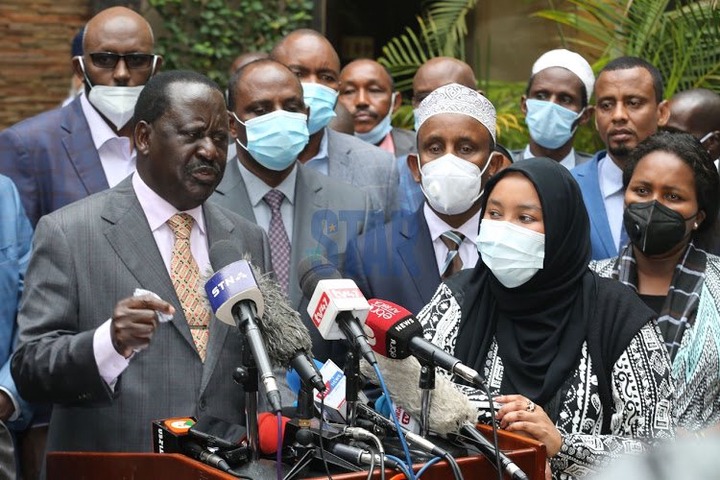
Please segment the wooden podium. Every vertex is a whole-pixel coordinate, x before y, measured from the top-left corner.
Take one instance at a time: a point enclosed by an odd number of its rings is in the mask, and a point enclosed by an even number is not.
[[[51,452],[47,456],[47,480],[64,480],[70,478],[77,480],[154,480],[166,478],[176,480],[227,480],[236,478],[218,470],[179,454]],[[530,480],[543,480],[546,454],[545,446],[540,443],[508,432],[498,431],[499,448],[526,473]],[[481,455],[456,459],[466,479],[493,479],[498,478],[493,464]],[[444,461],[432,466],[423,476],[423,480],[443,480],[452,479],[452,472]],[[333,474],[334,480],[363,480],[367,478],[367,471],[347,474]],[[479,426],[479,430],[488,438],[492,438],[492,429],[487,426]],[[327,477],[313,477],[313,480],[321,480]],[[373,478],[379,479],[381,475],[377,472]],[[390,478],[390,471],[385,477]],[[421,465],[416,465],[416,471]]]

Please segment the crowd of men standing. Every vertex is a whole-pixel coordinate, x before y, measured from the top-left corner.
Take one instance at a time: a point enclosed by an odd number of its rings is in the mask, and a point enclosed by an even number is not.
[[[625,56],[609,62],[596,77],[587,61],[576,53],[560,49],[544,53],[532,67],[527,89],[520,101],[530,134],[526,148],[510,153],[495,142],[495,109],[481,94],[473,101],[481,116],[416,132],[392,127],[391,117],[403,101],[386,69],[374,60],[360,59],[342,67],[335,49],[324,36],[311,30],[292,31],[275,46],[269,56],[243,64],[232,73],[226,92],[198,72],[162,72],[163,58],[155,53],[151,26],[138,13],[118,6],[97,13],[83,29],[82,52],[71,60],[85,88],[65,106],[23,121],[0,132],[0,421],[7,437],[0,433],[0,444],[12,447],[9,431],[16,442],[25,438],[25,479],[39,476],[45,451],[151,451],[150,421],[178,415],[210,414],[240,424],[243,412],[242,390],[231,382],[231,371],[240,364],[240,338],[211,316],[203,299],[186,287],[213,269],[208,251],[214,242],[229,240],[263,272],[272,272],[294,308],[303,313],[306,304],[297,277],[297,265],[310,254],[322,254],[359,285],[367,297],[383,297],[418,313],[444,279],[479,262],[476,244],[484,184],[512,161],[545,156],[570,169],[580,187],[590,219],[593,259],[614,258],[628,241],[623,221],[623,169],[634,147],[662,127],[692,133],[716,160],[720,155],[720,96],[705,89],[682,92],[666,102],[659,70],[643,59]],[[459,60],[439,56],[422,65],[414,78],[412,104],[416,109],[431,92],[450,83],[477,90],[473,69]],[[577,128],[593,119],[605,150],[585,153],[572,148]],[[324,341],[306,317],[317,359],[342,359],[344,345]],[[350,115],[349,135],[329,127],[339,109]],[[156,310],[174,316],[168,324],[157,323]],[[708,237],[706,249],[717,248],[720,238]],[[44,430],[49,425],[47,440],[27,432]],[[157,294],[133,295],[137,287]]]

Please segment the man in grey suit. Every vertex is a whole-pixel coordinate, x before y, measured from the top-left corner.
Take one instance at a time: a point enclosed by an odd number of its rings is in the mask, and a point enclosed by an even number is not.
[[[329,356],[331,347],[324,341],[301,307],[303,298],[297,274],[298,264],[307,256],[319,253],[326,257],[342,271],[347,242],[362,232],[372,211],[366,192],[317,172],[297,162],[297,157],[308,141],[307,108],[303,101],[303,89],[295,75],[284,65],[273,60],[260,60],[244,66],[232,78],[229,86],[230,132],[236,143],[238,155],[229,162],[222,181],[210,199],[258,224],[269,233],[274,270],[280,283],[285,287],[292,307],[301,311],[311,333],[314,355],[323,360]]]
[[[388,71],[379,62],[369,59],[359,59],[351,62],[344,67],[340,74],[340,89],[339,101],[353,116],[355,136],[367,142],[377,146],[391,153],[397,158],[406,156],[417,151],[416,144],[415,132],[408,130],[393,127],[391,123],[392,114],[402,105],[402,93],[394,89],[394,82]]]
[[[271,57],[287,66],[300,80],[303,86],[304,100],[310,111],[308,126],[310,137],[308,145],[298,158],[300,162],[331,177],[351,184],[368,192],[375,207],[384,210],[386,220],[396,208],[396,192],[398,188],[398,172],[393,155],[369,143],[327,128],[328,123],[335,115],[334,108],[338,97],[340,62],[337,53],[328,40],[321,34],[313,30],[301,29],[288,34],[272,50]]]
[[[578,126],[586,124],[592,116],[593,108],[589,103],[593,90],[595,78],[591,67],[585,59],[577,53],[564,49],[555,49],[542,54],[532,66],[531,74],[525,94],[521,99],[521,109],[525,116],[530,135],[529,142],[525,149],[513,151],[514,161],[535,157],[548,157],[571,169],[590,160],[592,155],[575,151],[573,147],[573,143]]]
[[[201,274],[220,266],[210,264],[209,249],[216,241],[229,241],[264,271],[270,266],[268,240],[260,228],[220,206],[205,202],[220,181],[225,167],[228,124],[222,89],[204,76],[189,72],[166,72],[153,77],[140,95],[134,113],[138,171],[116,186],[43,217],[38,224],[18,319],[20,345],[13,358],[12,373],[21,395],[28,400],[54,403],[48,438],[48,451],[151,451],[151,421],[168,417],[211,415],[236,423],[243,420],[243,391],[232,379],[233,370],[241,364],[242,339],[233,329],[210,315],[199,281]],[[187,266],[186,284],[179,283],[178,262]],[[184,235],[177,232],[173,220],[179,218],[186,222]],[[160,314],[174,315],[170,321],[159,323]],[[139,288],[158,296],[134,291]]]

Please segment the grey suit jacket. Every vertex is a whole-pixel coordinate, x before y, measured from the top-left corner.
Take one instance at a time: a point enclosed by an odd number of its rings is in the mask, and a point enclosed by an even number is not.
[[[593,157],[592,155],[574,150],[575,154],[575,166],[578,166],[591,160]],[[524,156],[525,148],[519,150],[512,150],[511,153],[513,157],[513,162],[517,162],[523,160]]]
[[[399,176],[395,160],[392,154],[357,138],[326,128],[324,133],[328,136],[329,176],[363,189],[369,194],[374,207],[383,210],[386,219],[390,218],[392,211],[397,209],[397,193],[399,182]]]
[[[13,359],[12,372],[21,395],[28,400],[54,403],[47,445],[49,451],[151,451],[151,421],[168,417],[211,415],[236,423],[244,417],[243,389],[232,380],[233,370],[241,364],[241,340],[239,332],[214,318],[211,320],[206,361],[202,362],[196,350],[180,304],[143,211],[128,178],[115,187],[68,206],[42,218],[37,227],[32,258],[28,268],[19,315],[20,346]],[[137,286],[152,291],[176,307],[173,321],[158,326],[148,348],[135,354],[111,391],[99,374],[93,351],[93,338],[96,328],[112,316],[114,307],[120,299],[131,296]],[[242,252],[250,254],[254,263],[264,271],[269,265],[269,248],[264,231],[244,219],[212,203],[206,203],[203,208],[209,245],[221,240],[229,240]]]
[[[416,136],[416,132],[409,130],[397,128],[393,128],[391,131],[391,135],[395,149],[395,157],[405,157],[411,153],[417,153]]]
[[[307,299],[304,301],[298,278],[297,267],[304,258],[313,254],[321,254],[337,266],[339,271],[343,274],[345,254],[348,241],[354,238],[373,222],[371,205],[367,193],[343,182],[332,179],[298,163],[295,191],[294,211],[288,294],[291,306],[300,312],[311,334],[315,356],[324,360],[331,354],[315,327],[311,324],[306,311]],[[241,215],[252,222],[257,222],[239,167],[239,161],[236,157],[227,165],[223,179],[210,200]]]

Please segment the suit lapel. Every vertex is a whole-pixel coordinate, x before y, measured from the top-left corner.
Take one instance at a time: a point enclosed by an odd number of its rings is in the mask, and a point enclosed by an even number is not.
[[[79,96],[64,111],[61,127],[64,131],[62,141],[70,162],[73,166],[88,195],[108,189],[109,187],[97,150],[93,142],[88,123],[83,113]]]
[[[227,198],[222,204],[239,215],[254,223],[257,223],[252,205],[250,201],[244,181],[240,172],[239,160],[235,156],[227,165],[223,178],[216,190],[215,195]]]
[[[304,167],[298,164],[298,168],[295,189],[295,203],[294,207],[293,232],[289,278],[289,287],[288,296],[293,308],[298,308],[302,298],[302,294],[297,277],[297,265],[305,258],[313,253],[324,253],[322,252],[314,252],[317,246],[317,241],[312,238],[312,229],[313,217],[317,211],[322,213],[321,224],[327,224],[328,202],[322,184],[315,181],[313,177],[305,174]]]
[[[335,135],[331,129],[326,128],[324,134],[328,136],[328,177],[345,179],[351,184],[352,178],[347,176],[347,172],[352,172],[349,163],[351,150],[349,146],[344,144],[340,141],[340,137]]]
[[[228,332],[237,327],[232,327],[220,321],[214,315],[210,321],[209,330],[209,337],[199,395],[202,395],[211,378],[221,354]],[[229,241],[237,245],[238,243],[238,235],[233,236],[234,224],[225,215],[221,210],[211,203],[207,202],[204,206],[203,210],[207,233],[208,249],[216,242],[224,240]],[[239,246],[238,251],[241,252],[246,250]],[[220,268],[220,266],[213,266],[213,270]]]
[[[599,183],[599,176],[598,171],[599,159],[597,156],[579,175],[581,188],[588,211],[593,213],[590,215],[591,227],[596,230],[605,251],[611,256],[617,255],[617,249],[615,245],[610,227],[606,209]]]
[[[398,246],[397,251],[415,286],[419,297],[419,302],[424,305],[423,298],[431,298],[440,282],[440,276],[436,267],[434,250],[428,227],[423,212],[422,204],[415,214],[399,221],[403,222],[399,232],[402,240]]]

